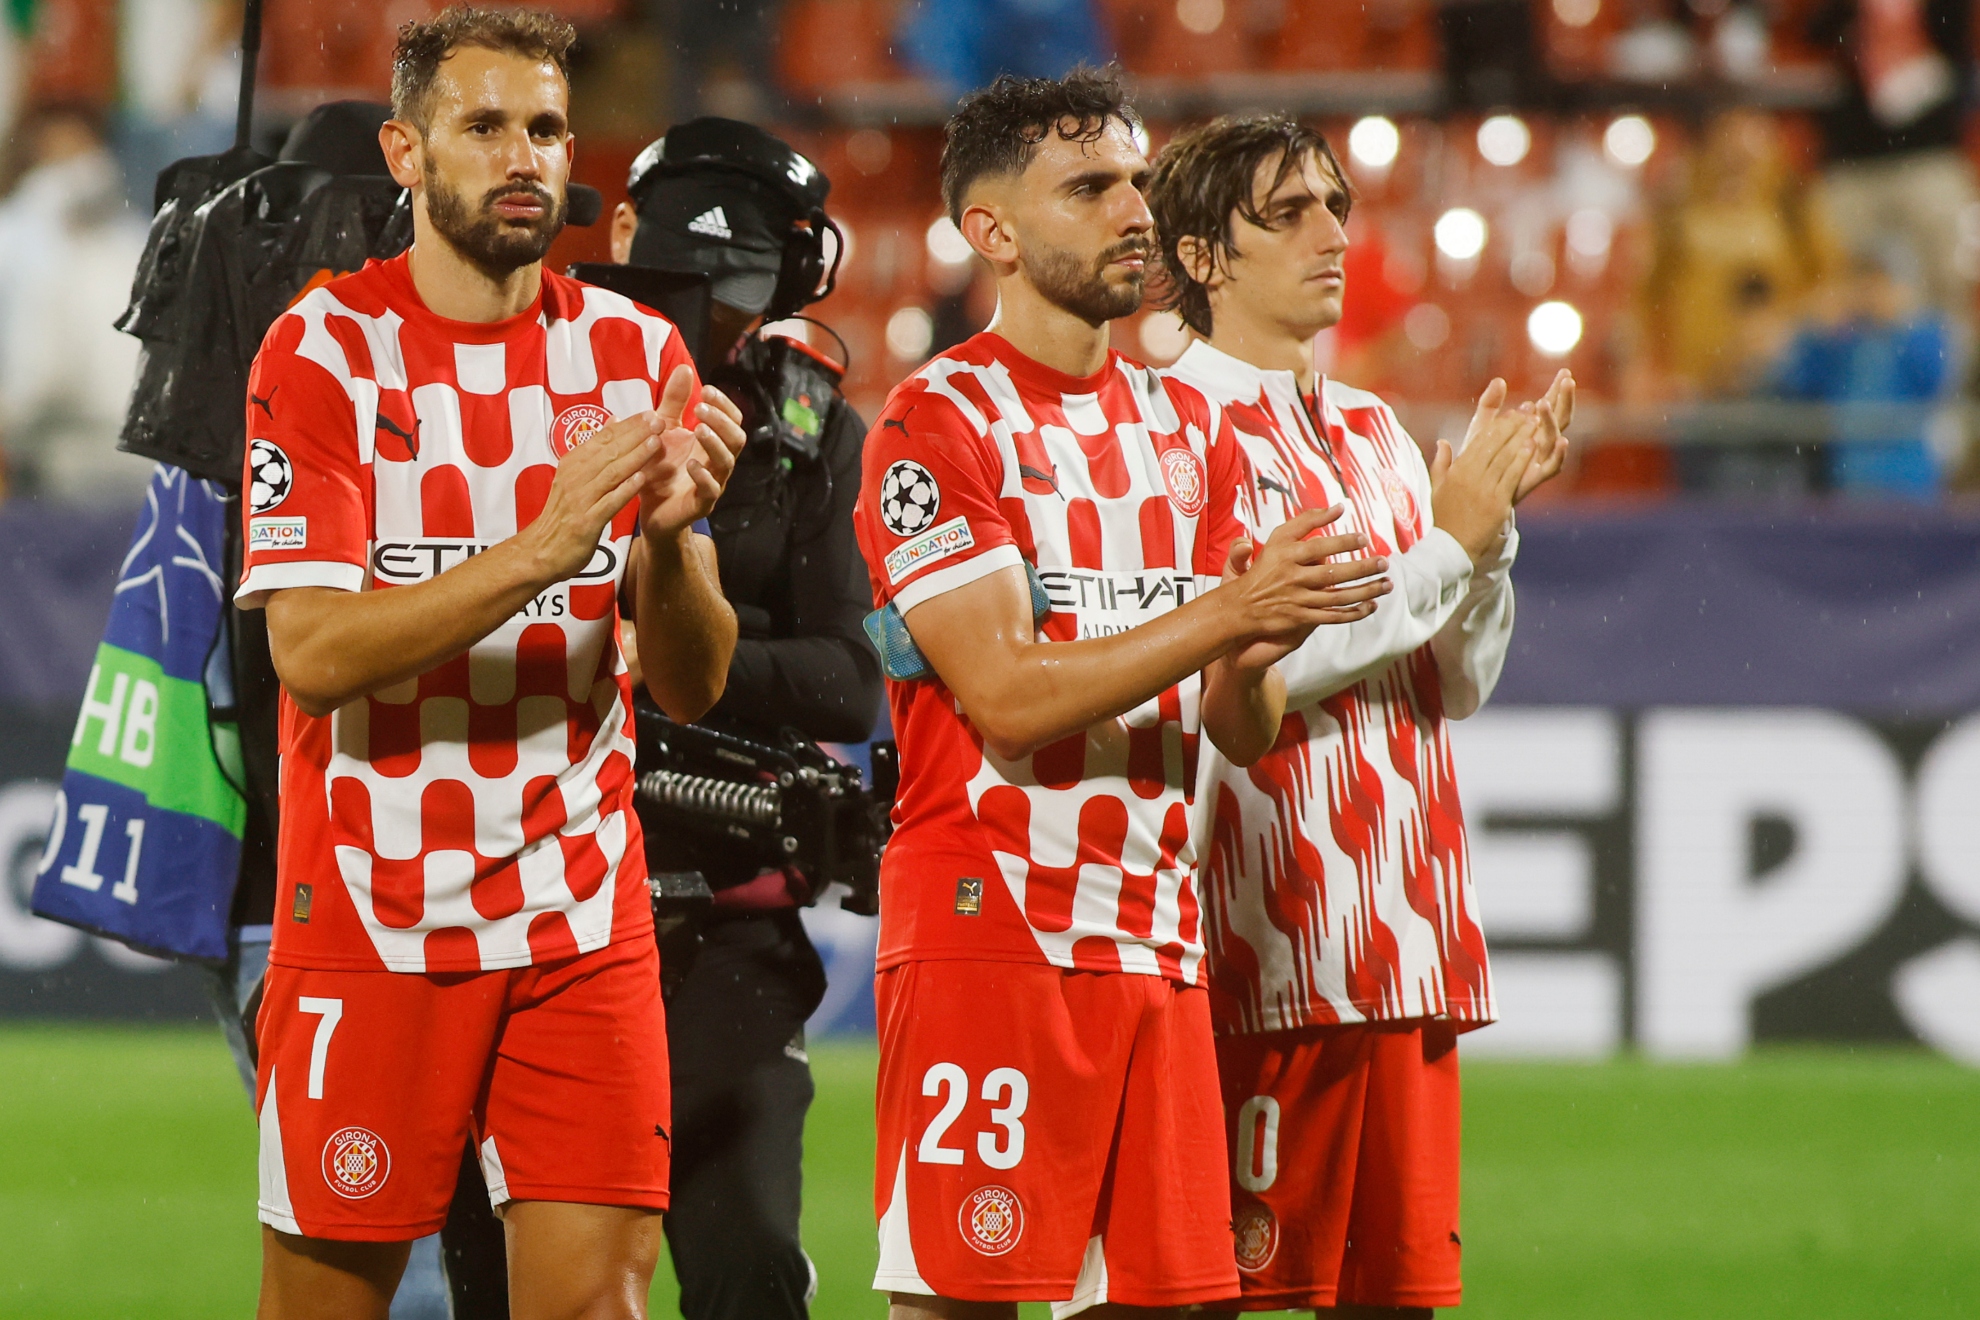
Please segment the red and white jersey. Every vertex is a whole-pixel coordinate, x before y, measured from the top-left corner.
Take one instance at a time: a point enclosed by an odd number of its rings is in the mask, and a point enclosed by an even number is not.
[[[1120,632],[1151,621],[1215,585],[1239,526],[1233,513],[1242,462],[1204,397],[1116,354],[1091,378],[1070,377],[1029,359],[996,334],[983,333],[935,359],[894,390],[867,441],[856,524],[877,601],[905,612],[1000,569],[1032,564],[1051,602],[1038,634],[1056,643]],[[1201,679],[1194,675],[1135,709],[1009,762],[995,755],[939,679],[888,683],[891,711],[902,760],[894,832],[883,862],[879,967],[935,958],[1014,960],[1199,981],[1202,947],[1189,816],[1197,773]]]
[[[429,972],[509,968],[592,950],[651,931],[640,828],[632,807],[634,749],[629,680],[617,640],[618,594],[638,522],[635,503],[609,523],[590,562],[452,661],[315,718],[282,695],[279,884],[272,961],[289,966]],[[689,358],[671,324],[620,295],[544,272],[539,303],[516,317],[488,324],[448,321],[425,308],[402,255],[311,291],[269,329],[251,374],[244,495],[247,555],[237,601],[250,609],[290,586],[375,591],[423,582],[520,531],[542,511],[560,456],[607,422],[653,408],[665,376]]]
[[[1259,541],[1300,510],[1342,503],[1346,512],[1328,531],[1361,531],[1390,562],[1395,588],[1364,622],[1321,627],[1279,666],[1288,686],[1288,711],[1273,750],[1246,770],[1208,749],[1198,827],[1205,849],[1203,888],[1213,1010],[1221,1033],[1261,1032],[1337,1023],[1437,1017],[1480,1026],[1495,1016],[1446,719],[1471,714],[1494,687],[1509,643],[1513,612],[1509,573],[1518,538],[1509,528],[1502,557],[1489,571],[1475,573],[1464,548],[1432,524],[1429,474],[1420,450],[1379,397],[1327,380],[1320,382],[1317,419],[1290,372],[1260,370],[1198,340],[1166,374],[1199,388],[1224,411],[1250,466],[1240,514]]]

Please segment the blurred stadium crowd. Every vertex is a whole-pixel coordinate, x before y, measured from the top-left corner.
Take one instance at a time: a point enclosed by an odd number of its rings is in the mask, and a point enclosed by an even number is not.
[[[1466,399],[1494,374],[1529,394],[1569,364],[1588,399],[1575,469],[1552,498],[1857,495],[1931,500],[1980,485],[1972,343],[1980,232],[1971,0],[563,0],[586,36],[573,84],[578,177],[618,201],[632,155],[676,119],[711,112],[774,125],[827,170],[849,250],[836,293],[813,311],[842,336],[853,360],[847,392],[868,416],[900,376],[981,326],[991,312],[988,279],[941,213],[934,178],[941,123],[958,93],[1002,69],[1042,75],[1116,58],[1135,76],[1153,148],[1188,120],[1235,108],[1289,109],[1314,119],[1343,153],[1357,189],[1347,317],[1321,355],[1333,375],[1391,397],[1420,439],[1461,429]],[[113,451],[138,350],[109,325],[124,306],[160,166],[229,144],[239,72],[240,0],[13,0],[0,37],[0,430],[10,494],[105,506],[135,503],[150,465]],[[335,97],[381,97],[396,24],[439,8],[438,0],[267,0],[255,140],[270,149],[309,107]],[[1161,365],[1182,349],[1180,322],[1153,311],[1116,325],[1123,350]],[[603,228],[566,231],[552,262],[604,258]]]

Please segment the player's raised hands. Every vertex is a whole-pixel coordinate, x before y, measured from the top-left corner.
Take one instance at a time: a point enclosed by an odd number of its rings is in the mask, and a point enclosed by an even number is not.
[[[1248,635],[1229,655],[1241,669],[1263,669],[1297,648],[1314,629],[1325,624],[1350,622],[1366,617],[1392,585],[1386,576],[1387,559],[1377,556],[1330,561],[1366,549],[1368,542],[1364,534],[1313,535],[1342,516],[1341,505],[1321,510],[1305,510],[1276,529],[1261,548],[1248,541],[1235,542],[1223,578],[1244,618]]]
[[[1532,406],[1538,423],[1533,456],[1524,470],[1513,499],[1516,504],[1562,471],[1568,452],[1568,441],[1565,434],[1572,422],[1575,404],[1575,382],[1570,372],[1563,367],[1557,374],[1546,393]]]
[[[663,428],[663,453],[653,459],[641,490],[641,526],[646,535],[657,537],[674,536],[708,514],[724,491],[746,439],[739,408],[716,388],[704,387],[696,425],[690,430],[683,415],[695,381],[691,369],[682,364],[670,376],[655,414]]]
[[[648,466],[665,460],[662,419],[657,412],[644,412],[607,425],[562,456],[542,511],[519,535],[540,562],[547,582],[563,581],[581,571],[593,556],[606,525],[639,493],[649,477]]]
[[[1507,388],[1503,379],[1494,378],[1481,395],[1461,450],[1455,452],[1447,441],[1439,440],[1430,466],[1433,523],[1453,536],[1476,563],[1497,543],[1517,495],[1521,479],[1536,461],[1542,423],[1533,404],[1506,408]]]

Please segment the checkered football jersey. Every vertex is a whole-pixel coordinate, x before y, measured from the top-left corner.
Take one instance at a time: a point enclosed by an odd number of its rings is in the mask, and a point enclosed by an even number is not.
[[[1478,920],[1435,645],[1425,642],[1287,714],[1273,749],[1248,769],[1208,756],[1198,829],[1204,840],[1203,889],[1213,1013],[1220,1033],[1273,1031],[1328,1024],[1438,1017],[1478,1026],[1495,1019],[1485,941]],[[1429,473],[1417,446],[1382,399],[1363,391],[1322,379],[1317,426],[1287,372],[1263,372],[1198,342],[1166,373],[1200,388],[1225,411],[1249,467],[1239,514],[1259,541],[1302,509],[1343,504],[1344,516],[1330,531],[1363,531],[1376,554],[1406,556],[1431,532]],[[1482,642],[1501,659],[1510,624],[1510,586],[1500,578],[1474,584],[1475,593],[1505,592],[1504,628]],[[1361,624],[1322,627],[1301,650],[1349,647],[1344,630]],[[1487,631],[1499,630],[1499,615],[1482,611]]]
[[[905,611],[1002,568],[1033,564],[1051,601],[1040,635],[1058,643],[1117,632],[1148,622],[1214,585],[1238,528],[1234,511],[1240,460],[1204,397],[1114,353],[1092,378],[1069,377],[1025,357],[1000,337],[985,332],[933,360],[895,389],[868,439],[856,523],[877,600]],[[939,679],[889,683],[890,706],[902,760],[894,832],[883,862],[879,966],[941,958],[1024,961],[1199,981],[1202,949],[1189,818],[1197,769],[1200,679],[1193,676],[1135,709],[1009,762],[994,755]]]
[[[451,662],[315,718],[281,697],[282,801],[274,962],[305,967],[429,972],[504,969],[597,949],[651,931],[640,828],[632,807],[634,749],[629,680],[617,640],[618,594],[638,522],[635,503],[610,522],[591,561]],[[269,329],[251,374],[244,501],[248,551],[237,601],[250,609],[289,586],[380,591],[427,580],[526,527],[543,508],[560,456],[607,422],[651,408],[668,373],[690,359],[669,322],[616,294],[544,272],[539,304],[512,318],[487,324],[447,321],[424,307],[402,255],[311,291]]]

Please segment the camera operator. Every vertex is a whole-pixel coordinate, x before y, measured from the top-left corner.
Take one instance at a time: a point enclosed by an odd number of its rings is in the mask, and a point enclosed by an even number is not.
[[[677,126],[639,157],[610,233],[615,262],[711,277],[705,378],[742,402],[749,441],[710,520],[724,594],[737,612],[741,630],[722,699],[702,723],[761,742],[773,742],[786,726],[821,741],[858,742],[871,736],[882,694],[879,662],[860,627],[871,597],[852,527],[865,425],[838,391],[839,369],[790,338],[752,333],[754,327],[792,315],[829,290],[839,239],[822,210],[830,181],[782,141],[746,123],[706,117]],[[803,1121],[813,1094],[803,1027],[825,992],[824,968],[799,919],[798,907],[814,898],[804,876],[739,863],[725,850],[654,830],[648,850],[653,871],[699,870],[714,893],[713,903],[663,939],[675,1120],[671,1206],[665,1222],[685,1317],[804,1317],[816,1276],[798,1241]]]
[[[748,123],[705,117],[679,125],[640,155],[610,229],[614,262],[645,271],[580,268],[573,272],[658,305],[665,290],[635,287],[647,272],[672,272],[681,287],[709,300],[661,306],[681,326],[706,381],[740,402],[749,439],[709,520],[724,594],[737,614],[740,632],[722,698],[700,725],[758,743],[780,746],[788,729],[814,741],[859,742],[870,737],[883,696],[879,660],[861,629],[871,594],[852,528],[865,425],[837,390],[842,368],[793,339],[759,331],[829,293],[840,240],[822,208],[830,182],[787,144]],[[825,993],[825,971],[799,917],[818,880],[796,865],[768,870],[721,832],[671,828],[648,818],[648,870],[657,877],[699,873],[713,897],[659,916],[673,1091],[671,1205],[664,1218],[684,1315],[690,1319],[804,1317],[817,1278],[799,1234],[803,1124],[813,1093],[803,1026]],[[501,1313],[499,1231],[470,1194],[457,1199],[447,1247],[458,1316]],[[624,648],[637,687],[639,659],[629,632]],[[640,774],[651,771],[643,719]]]

